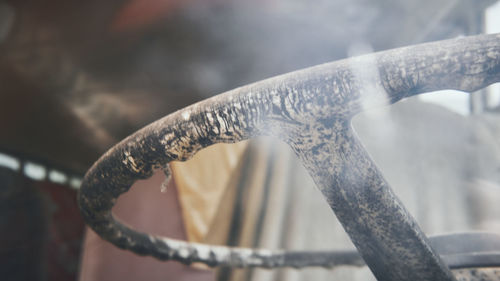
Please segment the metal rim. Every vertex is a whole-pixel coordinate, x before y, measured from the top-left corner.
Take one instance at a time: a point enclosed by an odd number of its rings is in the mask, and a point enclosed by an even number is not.
[[[361,255],[377,278],[387,280],[455,280],[448,268],[434,251],[423,233],[385,181],[357,139],[350,126],[350,120],[356,114],[369,108],[393,103],[408,96],[440,89],[453,89],[472,92],[500,80],[500,35],[482,35],[396,49],[321,65],[276,77],[236,89],[196,104],[162,118],[125,139],[102,156],[85,175],[78,197],[78,202],[85,221],[102,237],[119,247],[143,255],[149,255],[162,260],[173,259],[184,263],[201,262],[211,266],[251,266],[274,267],[333,266],[339,263],[338,255],[308,252],[294,252],[231,248],[188,243],[138,232],[117,221],[110,212],[117,198],[128,190],[135,180],[148,178],[157,167],[166,169],[169,161],[185,161],[203,147],[222,142],[235,142],[261,135],[270,135],[282,139],[291,146],[313,178],[353,241]]]

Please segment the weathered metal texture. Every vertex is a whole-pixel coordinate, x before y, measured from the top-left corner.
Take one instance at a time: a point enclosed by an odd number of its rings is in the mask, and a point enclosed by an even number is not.
[[[474,270],[481,273],[481,269],[500,267],[500,235],[491,233],[472,232],[470,233],[456,233],[434,236],[429,237],[429,242],[436,252],[448,267],[456,272],[463,268],[466,271]],[[342,265],[355,266],[361,266],[365,265],[364,261],[357,251],[354,250],[348,251],[310,252],[298,252],[294,255],[290,255],[288,261],[290,266],[301,263],[305,259],[315,259],[318,261],[308,262],[312,264],[320,264],[326,260],[336,260],[329,265],[325,264],[321,266],[338,266]],[[462,270],[460,274],[464,275],[464,270]]]
[[[97,233],[117,246],[142,255],[150,255],[162,260],[174,259],[184,263],[201,262],[209,265],[274,267],[281,266],[332,266],[337,264],[336,255],[262,250],[240,249],[187,243],[137,232],[113,219],[111,211],[117,197],[128,190],[135,180],[148,178],[156,168],[165,168],[169,161],[185,161],[203,147],[222,142],[230,143],[261,135],[275,136],[287,142],[297,154],[343,225],[365,261],[379,280],[454,280],[453,275],[431,248],[425,236],[390,188],[357,139],[350,125],[351,117],[368,108],[386,105],[416,94],[441,89],[454,89],[471,92],[500,80],[500,35],[481,35],[470,37],[406,47],[325,64],[276,77],[236,89],[196,104],[167,116],[138,131],[115,146],[99,159],[88,172],[83,181],[78,200],[85,220]]]
[[[458,233],[435,236],[430,238],[430,243],[434,249],[451,269],[477,268],[500,267],[500,235],[498,234],[478,232],[474,232],[470,233]]]
[[[453,272],[457,279],[457,281],[496,281],[500,280],[500,268],[478,268],[480,269],[473,268],[469,268],[467,269],[453,270]]]

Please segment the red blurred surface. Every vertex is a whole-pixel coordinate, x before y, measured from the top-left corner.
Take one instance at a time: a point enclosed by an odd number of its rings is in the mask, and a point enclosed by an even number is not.
[[[64,186],[45,181],[34,184],[42,191],[46,200],[46,205],[49,210],[47,251],[46,256],[48,264],[47,272],[48,280],[60,281],[67,280],[76,280],[79,266],[80,254],[84,228],[84,224],[79,212],[76,201],[76,191]]]

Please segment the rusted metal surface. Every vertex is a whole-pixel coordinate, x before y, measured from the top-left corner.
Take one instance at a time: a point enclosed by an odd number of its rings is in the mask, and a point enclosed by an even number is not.
[[[456,275],[457,281],[496,281],[500,280],[500,268],[482,268],[478,269],[474,268],[468,268],[470,269],[465,269],[455,270],[452,272]]]
[[[443,89],[453,89],[471,92],[500,80],[500,35],[481,35],[471,37],[401,48],[321,65],[269,79],[233,90],[178,111],[155,122],[122,141],[104,155],[88,172],[83,182],[78,199],[85,220],[97,233],[117,246],[142,255],[150,255],[162,260],[174,259],[184,263],[201,262],[213,266],[256,266],[267,267],[290,266],[333,266],[337,264],[337,256],[330,254],[241,249],[187,243],[137,232],[114,219],[111,210],[117,197],[128,190],[135,180],[150,177],[154,169],[166,168],[169,161],[185,161],[203,147],[222,142],[235,142],[261,135],[270,135],[281,139],[289,144],[299,157],[341,222],[368,266],[379,280],[455,280],[451,272],[431,247],[416,223],[390,188],[358,140],[350,125],[352,116],[368,108],[386,105],[416,94]]]

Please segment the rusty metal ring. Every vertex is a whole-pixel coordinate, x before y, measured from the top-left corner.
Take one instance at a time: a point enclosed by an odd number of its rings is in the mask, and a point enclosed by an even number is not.
[[[87,172],[78,195],[78,202],[85,221],[102,237],[119,247],[143,255],[149,255],[162,260],[173,259],[184,263],[199,262],[209,265],[277,267],[330,266],[349,262],[330,252],[292,252],[234,248],[188,243],[138,232],[115,220],[111,212],[117,197],[126,192],[137,179],[148,178],[156,168],[165,168],[169,161],[185,161],[202,148],[217,143],[231,143],[261,135],[269,135],[279,138],[289,144],[299,157],[341,222],[365,261],[377,278],[385,280],[454,280],[452,274],[429,244],[426,237],[387,184],[357,139],[350,125],[351,117],[368,108],[390,104],[408,96],[441,89],[454,89],[470,92],[500,81],[500,35],[480,35],[401,48],[324,64],[279,76],[233,90],[198,103],[160,119],[126,138],[103,155]]]

